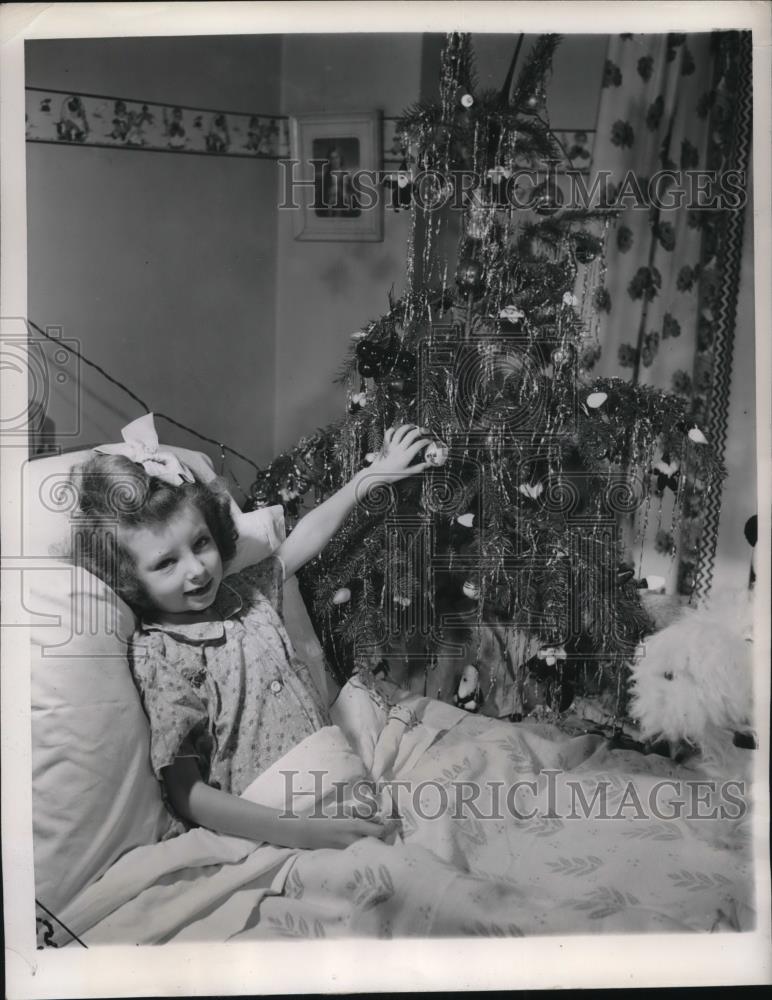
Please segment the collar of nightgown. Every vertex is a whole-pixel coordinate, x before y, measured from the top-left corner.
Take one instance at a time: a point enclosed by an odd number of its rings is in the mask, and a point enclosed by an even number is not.
[[[143,618],[139,628],[144,632],[161,631],[180,641],[192,644],[200,644],[221,641],[225,633],[225,621],[241,610],[243,603],[239,594],[227,584],[222,582],[212,607],[218,616],[215,620],[187,623],[166,623]]]

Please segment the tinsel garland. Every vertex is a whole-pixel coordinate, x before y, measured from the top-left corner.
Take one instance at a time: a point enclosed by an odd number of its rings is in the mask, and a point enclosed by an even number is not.
[[[499,182],[523,163],[541,164],[555,149],[541,95],[557,38],[539,38],[515,83],[511,94],[476,93],[469,38],[451,34],[443,55],[439,102],[409,108],[399,126],[411,169],[473,170],[480,181],[465,200],[456,267],[439,251],[451,214],[412,204],[413,223],[407,263],[408,292],[354,335],[337,379],[347,387],[347,411],[337,422],[304,439],[260,474],[251,491],[254,506],[282,502],[291,520],[300,513],[302,497],[312,489],[319,504],[376,456],[388,427],[408,422],[430,428],[446,464],[395,485],[356,509],[324,551],[301,571],[301,589],[339,681],[396,650],[410,632],[423,635],[424,669],[430,669],[448,623],[471,632],[496,624],[526,633],[560,654],[549,655],[554,710],[565,707],[568,692],[604,684],[613,691],[618,713],[623,710],[625,671],[639,641],[653,627],[638,599],[636,582],[617,537],[616,522],[666,487],[675,490],[677,518],[684,487],[708,489],[724,474],[702,432],[688,422],[683,399],[663,391],[614,379],[592,379],[585,360],[593,346],[592,304],[602,309],[606,211],[563,210],[550,184],[536,186],[527,212],[502,199]],[[392,544],[400,531],[413,540],[404,548]]]

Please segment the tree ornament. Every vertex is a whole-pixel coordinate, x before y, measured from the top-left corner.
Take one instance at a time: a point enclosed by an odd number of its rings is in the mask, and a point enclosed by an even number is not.
[[[669,456],[664,455],[662,459],[652,466],[653,471],[657,476],[657,481],[656,490],[660,495],[666,487],[671,489],[675,494],[678,489],[678,472],[681,464],[676,460],[669,462]]]
[[[550,178],[537,185],[533,190],[528,206],[541,215],[552,215],[560,209],[564,202],[564,196],[556,182]]]
[[[533,92],[525,99],[525,106],[522,110],[527,114],[543,116],[546,111],[546,94],[543,85],[539,82]]]
[[[424,452],[424,460],[432,465],[436,467],[441,467],[447,462],[449,455],[449,450],[447,446],[440,442],[431,442],[426,448]]]
[[[456,275],[456,282],[461,289],[465,291],[475,291],[482,285],[482,267],[480,263],[470,258],[463,258],[460,263]]]
[[[471,512],[467,512],[456,517],[456,522],[461,526],[465,528],[472,528],[474,523],[475,514]]]
[[[332,598],[332,603],[337,606],[340,606],[349,602],[352,596],[351,590],[347,587],[342,587],[336,591]]]
[[[477,711],[480,703],[482,694],[479,681],[479,671],[475,666],[470,664],[464,668],[456,691],[453,700],[458,707],[472,713]]]
[[[363,378],[374,377],[381,373],[384,356],[384,352],[382,348],[368,340],[363,340],[357,344],[356,350],[356,354],[358,361],[358,369],[359,373]]]
[[[598,255],[598,245],[594,238],[586,234],[580,234],[575,238],[574,249],[574,253],[577,261],[585,266],[595,260]]]
[[[355,342],[358,342],[364,340],[368,336],[368,332],[360,329],[354,332],[350,335],[350,339]]]
[[[578,304],[578,300],[577,296],[567,290],[563,295],[562,300],[564,306],[574,307]]]
[[[519,493],[530,500],[536,500],[543,492],[544,487],[541,482],[534,483],[536,484],[524,483],[519,485],[518,488]]]
[[[587,406],[591,409],[598,409],[608,400],[608,393],[601,391],[597,391],[589,394],[586,400]]]
[[[461,105],[466,109],[468,109],[472,107],[474,103],[474,97],[470,93],[466,93],[461,96],[460,101]]]
[[[473,580],[467,580],[463,583],[462,588],[463,594],[468,598],[475,600],[479,598],[480,594],[480,588],[478,583]]]
[[[376,452],[369,452],[365,455],[364,460],[367,464],[371,464],[375,461],[378,456]]]
[[[520,326],[525,318],[525,312],[513,304],[509,304],[500,310],[499,315],[499,319],[514,326]]]
[[[542,648],[537,651],[537,658],[544,661],[547,666],[552,667],[556,665],[558,660],[564,660],[568,657],[563,646],[548,646]]]
[[[570,359],[570,355],[567,347],[562,347],[554,349],[551,355],[551,359],[554,367],[559,368],[569,363]]]
[[[352,394],[350,402],[349,410],[351,413],[355,413],[367,405],[367,393],[364,391]]]
[[[698,426],[694,425],[688,432],[688,437],[694,444],[704,445],[708,443],[707,439]]]
[[[412,599],[408,596],[403,594],[394,594],[393,597],[393,602],[399,606],[405,608],[409,607],[412,603]]]

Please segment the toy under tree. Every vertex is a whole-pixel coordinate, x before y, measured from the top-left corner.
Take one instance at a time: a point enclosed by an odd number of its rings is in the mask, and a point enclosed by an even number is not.
[[[666,489],[675,492],[675,522],[684,488],[707,490],[720,472],[702,432],[689,422],[685,401],[663,391],[614,379],[592,379],[592,368],[599,355],[595,317],[606,306],[604,246],[613,211],[601,204],[591,211],[565,207],[553,165],[567,160],[546,119],[545,84],[559,36],[539,36],[515,77],[522,36],[502,91],[478,90],[469,36],[454,34],[445,40],[438,101],[409,108],[398,125],[405,159],[395,183],[413,215],[407,258],[406,293],[355,334],[338,380],[346,386],[345,412],[337,422],[307,437],[261,472],[252,487],[251,506],[283,503],[291,525],[308,493],[321,503],[375,457],[388,427],[410,422],[428,428],[434,440],[424,453],[435,469],[365,497],[329,546],[301,572],[300,586],[333,673],[341,683],[354,672],[386,671],[401,684],[472,710],[518,718],[530,714],[559,716],[579,695],[603,698],[612,718],[624,715],[625,680],[638,643],[653,627],[638,595],[643,585],[620,541],[619,523],[636,512],[644,518]],[[461,218],[454,254],[446,252]],[[522,170],[536,172],[524,189]]]

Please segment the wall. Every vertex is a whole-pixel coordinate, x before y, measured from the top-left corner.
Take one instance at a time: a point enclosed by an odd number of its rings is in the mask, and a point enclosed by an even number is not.
[[[276,255],[275,161],[27,144],[29,317],[40,326],[61,325],[64,336],[79,340],[87,356],[129,385],[148,405],[227,443],[263,464],[273,454],[274,363]],[[26,44],[26,85],[227,110],[277,112],[282,52],[278,36],[221,38],[128,38],[36,41]],[[85,369],[80,380],[80,434],[58,442],[68,448],[119,438],[120,427],[143,411],[95,373]],[[61,434],[71,429],[73,404],[72,380],[61,389],[55,381],[50,414]],[[205,450],[217,460],[219,450],[159,421],[163,440]],[[249,467],[235,459],[231,464],[242,484],[249,485]]]
[[[342,388],[331,383],[348,347],[350,334],[388,309],[387,293],[393,284],[397,295],[403,288],[410,213],[385,211],[383,243],[307,242],[294,240],[292,212],[279,212],[278,241],[275,451],[292,445],[299,437],[340,416],[344,398]],[[380,109],[385,116],[397,116],[419,96],[422,55],[421,35],[348,35],[326,36],[291,35],[283,39],[281,111],[288,114],[333,111],[341,113]]]

